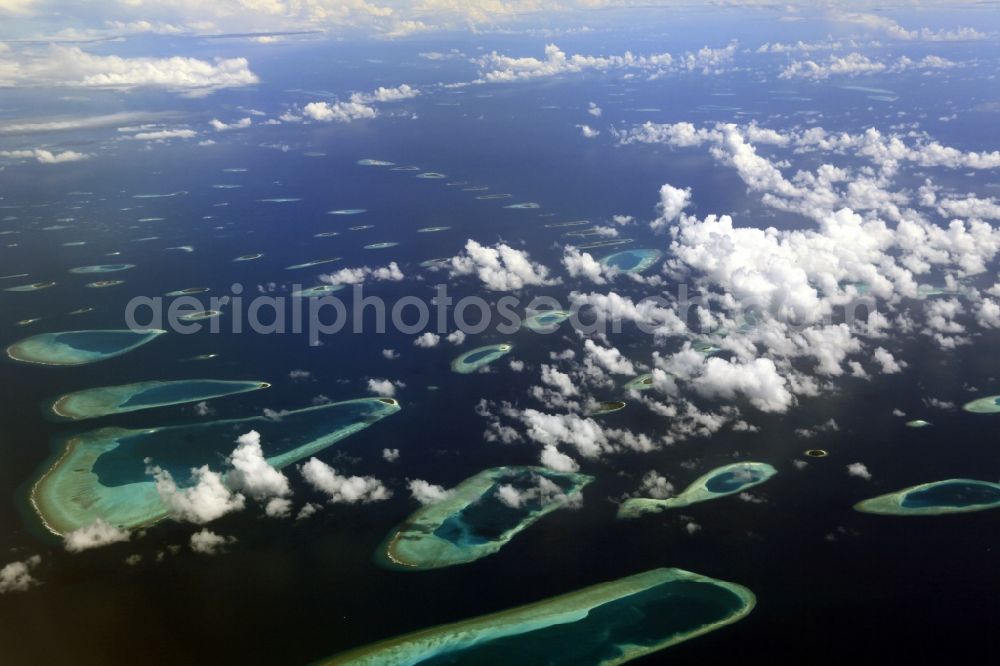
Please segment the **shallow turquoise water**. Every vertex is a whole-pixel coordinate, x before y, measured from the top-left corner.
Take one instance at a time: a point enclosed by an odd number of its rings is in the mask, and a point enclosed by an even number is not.
[[[1000,502],[1000,488],[985,484],[976,484],[955,481],[943,483],[932,487],[907,493],[901,501],[902,507],[913,508],[936,507],[942,506],[959,507],[965,507],[991,504]]]
[[[621,657],[623,645],[651,646],[673,637],[680,636],[727,617],[740,610],[743,601],[733,592],[709,583],[682,581],[672,581],[594,608],[583,619],[493,640],[468,648],[434,656],[414,662],[427,665],[466,664],[544,664],[548,666],[577,666],[581,664],[599,664]]]

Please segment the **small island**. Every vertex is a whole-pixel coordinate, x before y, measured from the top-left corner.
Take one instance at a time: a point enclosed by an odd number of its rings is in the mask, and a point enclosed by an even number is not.
[[[683,507],[696,503],[707,501],[735,494],[765,482],[778,472],[775,468],[765,463],[755,462],[740,462],[719,467],[698,478],[679,495],[667,499],[633,498],[627,500],[619,507],[618,518],[633,518],[646,513],[659,512],[667,509]]]
[[[462,374],[470,374],[508,354],[513,349],[513,345],[509,343],[500,343],[502,344],[489,345],[481,347],[468,351],[454,359],[450,367],[454,372]]]
[[[97,362],[119,356],[150,342],[167,331],[156,329],[134,331],[127,329],[109,329],[107,330],[87,330],[40,334],[24,339],[9,346],[6,351],[9,358],[16,361],[45,365],[72,366]]]
[[[743,619],[754,609],[756,596],[746,587],[680,569],[659,568],[480,617],[414,632],[343,653],[320,663],[330,666],[387,666],[453,664],[545,664],[549,666],[610,666],[621,664],[711,632]]]
[[[619,411],[625,408],[628,404],[624,401],[602,401],[597,403],[589,412],[588,415],[593,416],[599,416]]]
[[[644,374],[634,378],[625,384],[624,387],[626,390],[639,391],[643,391],[651,389],[655,387],[654,379],[652,374]]]
[[[467,563],[495,553],[520,532],[550,512],[565,507],[577,499],[582,488],[592,481],[593,477],[576,473],[558,472],[542,467],[505,466],[485,470],[462,482],[442,501],[422,507],[391,533],[378,552],[377,559],[383,566],[408,570],[433,569]]]
[[[854,507],[857,511],[874,514],[908,516],[921,516],[976,512],[1000,507],[1000,484],[984,481],[958,478],[922,484],[860,502]]]

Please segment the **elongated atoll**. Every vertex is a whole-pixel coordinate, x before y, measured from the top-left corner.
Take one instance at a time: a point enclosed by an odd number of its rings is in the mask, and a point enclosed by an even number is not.
[[[55,281],[46,281],[44,282],[39,282],[14,286],[12,287],[5,288],[4,291],[11,292],[31,292],[53,287],[57,284]]]
[[[106,264],[82,266],[70,269],[69,273],[78,274],[98,274],[103,273],[118,272],[134,268],[135,264],[120,263],[118,264]]]
[[[133,528],[153,523],[167,516],[169,511],[147,471],[152,464],[170,473],[181,487],[195,467],[215,464],[231,452],[237,435],[252,430],[259,432],[266,461],[278,470],[312,455],[398,411],[399,403],[391,398],[365,398],[295,410],[283,414],[279,421],[262,416],[181,425],[135,429],[109,427],[69,436],[63,440],[61,453],[33,486],[30,493],[31,502],[44,525],[52,532],[60,535],[93,524],[98,518],[121,528]]]
[[[940,515],[981,511],[1000,507],[1000,484],[977,480],[957,478],[921,484],[860,502],[853,507],[860,512],[887,515],[914,516]]]
[[[659,568],[480,617],[410,633],[337,655],[321,663],[330,666],[387,666],[453,664],[545,664],[549,666],[614,666],[661,650],[738,622],[754,609],[756,596],[746,587],[680,569]]]
[[[489,345],[473,349],[462,354],[452,361],[451,368],[453,371],[461,374],[468,374],[476,371],[502,357],[508,353],[513,349],[513,345],[508,343],[500,343],[502,344]]]
[[[668,509],[682,507],[738,493],[765,482],[777,473],[776,469],[769,464],[756,462],[740,462],[719,467],[698,478],[681,493],[677,496],[665,499],[633,498],[627,500],[619,507],[618,518],[633,518],[645,513],[658,512]]]
[[[16,361],[44,365],[67,366],[81,365],[100,361],[119,356],[147,343],[166,332],[165,330],[153,329],[142,331],[134,331],[126,329],[110,329],[106,330],[86,330],[39,334],[22,340],[11,345],[6,349],[7,356]]]
[[[347,285],[341,284],[323,284],[294,291],[289,295],[294,298],[312,298],[321,297],[333,292],[343,289]]]
[[[291,265],[285,267],[285,270],[297,270],[335,262],[342,259],[339,257],[329,257],[331,258],[318,259]]]
[[[379,562],[389,567],[412,570],[441,568],[470,562],[495,553],[520,532],[548,513],[578,501],[580,490],[594,478],[583,474],[554,471],[543,467],[520,467],[512,466],[487,469],[463,481],[442,501],[423,507],[410,516],[401,526],[394,530],[378,552]]]
[[[232,381],[208,379],[191,379],[193,380],[150,381],[85,389],[65,394],[54,400],[49,406],[50,413],[56,418],[70,420],[80,420],[159,407],[207,400],[267,388],[270,384],[260,381]]]
[[[967,412],[973,413],[984,414],[1000,413],[1000,395],[988,396],[971,401],[963,405],[962,409]]]

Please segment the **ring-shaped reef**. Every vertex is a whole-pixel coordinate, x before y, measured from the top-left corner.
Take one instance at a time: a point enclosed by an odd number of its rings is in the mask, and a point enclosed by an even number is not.
[[[251,261],[259,259],[263,257],[263,253],[253,253],[251,254],[244,254],[232,260],[235,262],[240,262]]]
[[[813,458],[824,458],[828,456],[828,451],[821,449],[808,449],[803,453],[807,456]]]
[[[454,372],[462,374],[470,374],[508,354],[513,349],[513,345],[509,343],[499,343],[501,344],[489,345],[480,347],[467,351],[456,358],[452,361],[451,368]]]
[[[542,206],[540,204],[533,202],[522,202],[524,203],[511,204],[503,207],[509,209],[538,209]]]
[[[394,162],[375,159],[365,158],[357,161],[357,164],[363,166],[394,166]]]
[[[967,403],[961,408],[966,412],[982,414],[1000,413],[1000,396],[996,395],[992,396],[987,396]]]
[[[495,194],[480,195],[475,198],[478,200],[494,200],[511,198],[514,195],[507,193],[493,193]]]
[[[497,552],[520,532],[547,514],[570,504],[593,478],[584,474],[554,471],[543,467],[505,466],[485,470],[467,479],[454,488],[445,500],[421,507],[390,534],[377,553],[377,561],[387,567],[409,570],[434,569],[472,562]],[[515,506],[504,500],[500,489],[505,486],[513,486],[521,499]]]
[[[451,226],[430,226],[417,229],[417,233],[432,233],[444,231],[451,229]]]
[[[190,379],[192,380],[148,381],[121,385],[90,388],[61,395],[50,404],[48,411],[56,418],[63,420],[80,420],[165,406],[201,401],[268,388],[270,384],[260,381],[232,381],[208,379]]]
[[[424,172],[416,175],[417,178],[424,179],[443,179],[448,177],[444,174],[436,172]]]
[[[569,319],[572,315],[571,311],[559,310],[551,310],[537,313],[528,317],[524,320],[522,325],[530,330],[540,333],[548,333],[553,332],[564,322]]]
[[[107,288],[124,284],[124,280],[101,280],[93,282],[83,285],[87,288]]]
[[[549,666],[615,666],[711,632],[743,619],[754,609],[756,597],[747,587],[679,569],[659,568],[480,617],[410,633],[337,655],[322,663],[331,666],[383,666],[463,664],[545,664]]]
[[[921,419],[915,419],[905,423],[906,426],[912,428],[924,428],[932,425],[932,423],[928,421]]]
[[[682,507],[738,493],[765,482],[777,473],[776,469],[769,464],[757,462],[739,462],[719,467],[698,478],[681,493],[674,497],[665,499],[637,498],[628,499],[619,507],[618,518],[633,518],[645,513],[658,512],[668,509]]]
[[[656,264],[662,257],[662,252],[656,249],[631,249],[608,255],[600,260],[601,264],[607,267],[616,269],[621,272],[638,274],[647,270]]]
[[[367,209],[357,208],[353,208],[349,209],[341,209],[328,211],[327,215],[328,214],[333,215],[354,215],[361,214],[367,212]]]
[[[100,361],[119,356],[150,342],[167,331],[158,329],[135,331],[127,329],[109,329],[105,330],[86,330],[39,334],[22,340],[11,345],[6,349],[8,357],[17,361],[44,365],[65,366],[81,365]]]
[[[63,440],[61,453],[31,489],[31,502],[45,526],[59,535],[92,524],[99,518],[119,527],[130,528],[150,524],[167,516],[169,511],[147,469],[151,464],[169,472],[182,488],[194,468],[213,464],[232,452],[236,435],[251,430],[259,431],[266,461],[274,468],[281,469],[320,451],[398,411],[399,403],[391,398],[365,398],[295,410],[287,413],[278,421],[262,416],[139,429],[109,427],[69,436]]]
[[[368,250],[386,249],[389,248],[394,247],[399,245],[399,242],[379,242],[363,246],[363,249]]]
[[[70,269],[69,272],[73,274],[96,274],[118,272],[128,270],[134,268],[135,264],[120,263],[118,264],[106,264],[82,266]]]
[[[922,484],[860,502],[853,507],[860,512],[887,515],[914,516],[940,515],[981,511],[1000,507],[1000,484],[979,480],[956,478]]]

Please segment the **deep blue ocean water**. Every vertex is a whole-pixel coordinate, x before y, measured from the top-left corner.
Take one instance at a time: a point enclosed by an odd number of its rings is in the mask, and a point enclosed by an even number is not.
[[[837,378],[837,389],[784,415],[754,414],[760,434],[725,432],[647,454],[623,453],[584,466],[597,479],[584,490],[584,507],[545,517],[492,556],[468,565],[416,574],[378,568],[373,553],[388,531],[413,511],[405,480],[417,478],[450,487],[488,466],[537,463],[537,445],[485,443],[475,407],[481,398],[523,405],[536,376],[503,370],[511,357],[537,367],[554,351],[579,344],[569,332],[471,335],[463,347],[414,348],[411,334],[340,334],[311,347],[305,334],[228,334],[231,313],[224,306],[220,333],[168,334],[125,356],[88,366],[50,369],[4,362],[0,384],[0,550],[22,557],[47,548],[40,586],[23,595],[0,596],[0,662],[15,664],[145,662],[302,663],[411,630],[488,613],[655,567],[676,566],[748,586],[759,602],[747,620],[636,663],[704,664],[722,661],[836,663],[859,657],[914,664],[944,652],[960,663],[991,656],[998,613],[995,513],[895,521],[852,511],[854,502],[929,479],[996,473],[996,453],[983,417],[935,411],[933,428],[910,430],[890,410],[921,413],[927,392],[961,401],[968,387],[996,387],[1000,371],[1000,337],[981,335],[973,346],[945,353],[923,337],[908,343],[909,372],[868,382]],[[888,126],[900,109],[919,109],[936,139],[967,150],[1000,145],[996,112],[966,111],[964,123],[937,123],[935,117],[997,99],[997,91],[972,77],[951,77],[943,90],[915,75],[862,85],[892,89],[896,101],[877,101],[863,91],[729,74],[638,83],[604,74],[445,91],[401,103],[376,123],[267,127],[228,135],[209,150],[189,141],[154,148],[121,141],[110,154],[73,170],[28,164],[0,172],[6,229],[18,229],[17,248],[0,248],[0,274],[31,273],[31,281],[56,280],[57,287],[29,294],[0,294],[0,345],[43,331],[123,327],[122,308],[129,299],[202,285],[223,296],[238,282],[247,296],[315,285],[321,272],[394,261],[415,281],[366,283],[365,292],[391,300],[412,294],[428,297],[445,280],[454,298],[479,292],[475,283],[419,268],[419,261],[458,254],[468,238],[488,245],[503,239],[549,267],[558,267],[564,231],[544,224],[625,214],[652,220],[659,186],[666,182],[696,191],[692,214],[737,212],[742,223],[800,229],[810,222],[764,209],[731,169],[719,167],[702,151],[617,147],[608,135],[584,142],[573,124],[587,121],[586,103],[597,101],[617,123],[738,121],[821,110],[829,130]],[[195,377],[269,381],[271,389],[212,401],[215,420],[307,406],[319,396],[335,401],[365,396],[369,377],[399,378],[401,411],[320,455],[340,470],[375,476],[397,491],[391,500],[362,506],[330,506],[307,521],[269,520],[252,511],[226,516],[211,528],[239,539],[226,556],[205,559],[183,551],[156,564],[156,553],[187,541],[192,528],[165,521],[130,544],[70,556],[42,531],[24,498],[32,480],[48,465],[56,436],[100,426],[149,427],[199,421],[191,406],[165,407],[72,426],[47,422],[38,407],[61,393],[114,383]],[[469,79],[476,69],[463,61],[427,62],[414,56],[432,46],[417,39],[403,43],[307,43],[269,48],[209,40],[183,46],[214,55],[248,55],[263,81],[255,90],[218,91],[208,104],[163,93],[94,95],[88,102],[64,102],[62,111],[96,113],[129,107],[177,111],[194,122],[241,117],[240,106],[279,112],[281,103],[318,100],[316,93]],[[763,506],[727,498],[633,521],[617,521],[615,500],[634,490],[647,469],[664,470],[678,486],[736,458],[770,462],[780,473],[759,489]],[[558,40],[566,52],[680,51],[706,44],[705,22],[676,27],[628,27]],[[540,55],[546,39],[521,35],[452,36],[431,45]],[[448,365],[461,350],[506,341],[516,346],[493,373],[458,375]],[[69,268],[114,261],[135,264],[122,285],[95,291]],[[713,27],[750,45],[783,36],[770,22],[733,18]],[[648,411],[628,409],[602,417],[605,423],[655,434],[663,423]],[[613,340],[625,354],[648,361],[653,341],[629,330]],[[844,465],[860,459],[879,472],[875,485],[845,484]],[[410,172],[356,165],[367,157],[447,174],[447,179],[418,179]],[[47,99],[41,90],[4,91],[4,108],[27,109]],[[841,428],[804,442],[794,431],[832,418]],[[479,200],[454,180],[514,195],[510,200]],[[831,452],[800,473],[790,462],[817,446]],[[95,139],[81,133],[59,136],[65,149],[89,149]],[[635,247],[664,247],[647,227],[634,228]],[[285,266],[336,256],[335,264],[289,272]],[[323,500],[295,476],[296,501]],[[964,187],[964,174],[941,172],[938,181]],[[151,50],[170,53],[178,38],[158,38]],[[532,291],[560,297],[577,284]],[[692,537],[682,529],[687,518],[706,528]],[[401,450],[398,464],[382,460],[385,447]],[[536,211],[503,208],[521,201],[542,204]],[[327,210],[365,208],[355,216],[328,215]],[[71,230],[42,230],[69,216]],[[974,46],[981,57],[997,55],[990,44]],[[260,260],[233,263],[234,257],[263,252]],[[312,373],[305,382],[288,377],[297,368]],[[375,242],[399,242],[389,249],[364,250]],[[132,552],[144,555],[136,567],[123,564]],[[14,323],[34,316],[43,321],[24,328]],[[449,226],[445,232],[416,233],[427,226]],[[398,349],[399,360],[384,359],[382,349]]]

